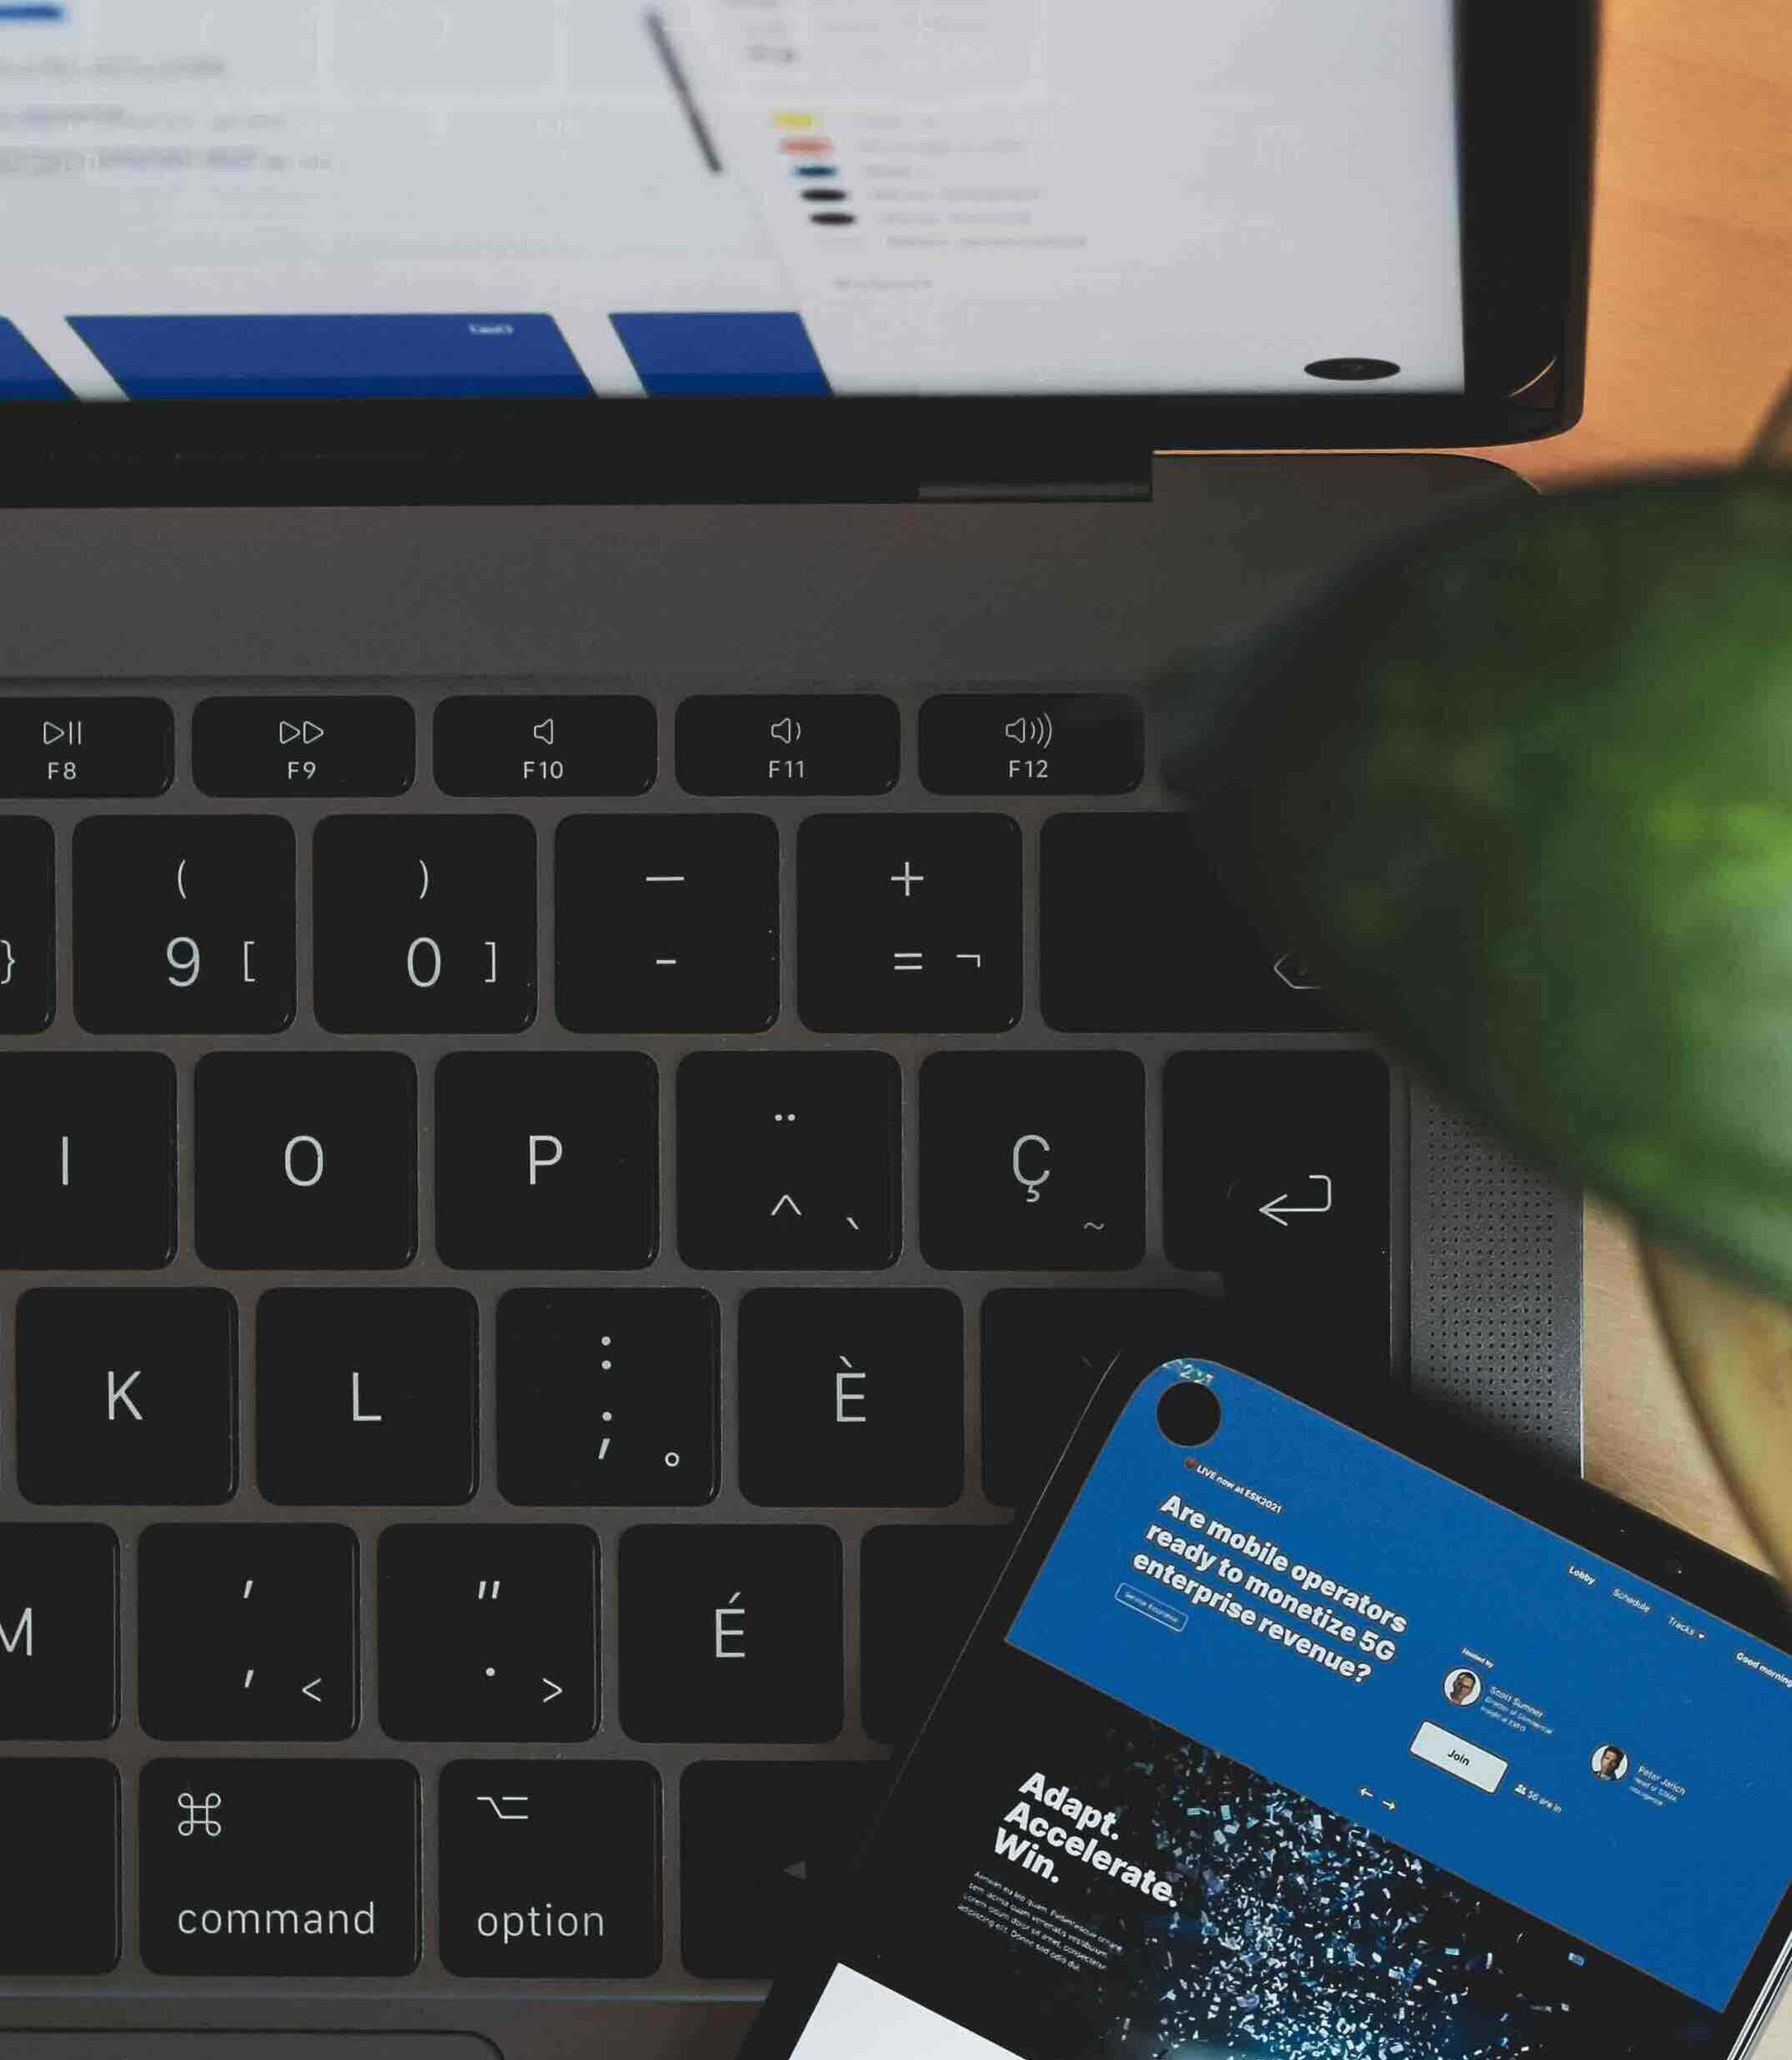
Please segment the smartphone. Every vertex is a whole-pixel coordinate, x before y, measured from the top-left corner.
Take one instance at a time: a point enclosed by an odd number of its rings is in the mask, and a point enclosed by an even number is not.
[[[1776,1586],[1753,1569],[1584,1486],[1439,1435],[1394,1447],[1222,1364],[1181,1359],[1099,1391],[892,1787],[822,1936],[774,1990],[741,2060],[1478,2060],[1741,2052],[1760,2024],[1785,1966],[1792,1905],[1792,1620]]]

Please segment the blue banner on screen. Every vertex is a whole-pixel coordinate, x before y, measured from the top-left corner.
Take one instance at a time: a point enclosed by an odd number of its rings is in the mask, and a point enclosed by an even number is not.
[[[552,318],[538,313],[414,314],[230,314],[70,317],[71,325],[130,399],[508,399],[589,397],[592,390]]]
[[[1175,1361],[1142,1384],[1116,1426],[1008,1633],[1011,1644],[1709,2005],[1723,2009],[1779,1902],[1792,1840],[1792,1679],[1784,1655],[1248,1378],[1202,1361]],[[1180,1448],[1159,1427],[1167,1395],[1182,1396],[1202,1440]]]
[[[0,317],[0,399],[68,399],[73,398],[68,388],[12,322]]]
[[[830,385],[801,315],[794,314],[698,313],[695,314],[616,314],[610,317],[613,327],[647,394],[657,397],[699,395],[827,395]]]

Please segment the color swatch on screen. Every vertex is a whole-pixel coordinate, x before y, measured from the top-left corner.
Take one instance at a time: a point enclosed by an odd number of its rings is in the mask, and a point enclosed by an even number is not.
[[[540,313],[415,314],[229,314],[70,317],[70,324],[131,399],[490,398],[590,397],[593,391],[552,318]]]
[[[796,314],[613,314],[611,323],[646,393],[655,397],[705,396],[827,395],[831,387],[801,316]]]
[[[72,399],[70,390],[11,321],[0,317],[0,399]]]

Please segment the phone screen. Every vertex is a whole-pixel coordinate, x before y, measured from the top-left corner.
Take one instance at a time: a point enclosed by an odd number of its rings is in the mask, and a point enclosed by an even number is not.
[[[1161,1366],[1126,1401],[1032,1579],[982,1623],[910,1758],[861,1862],[826,1972],[802,1988],[799,2028],[777,2033],[799,2060],[1073,2060],[1073,2057],[1275,2056],[1286,2060],[1435,2060],[1729,2050],[1774,1967],[1792,1869],[1792,1658],[1783,1650],[1248,1377],[1202,1360]]]

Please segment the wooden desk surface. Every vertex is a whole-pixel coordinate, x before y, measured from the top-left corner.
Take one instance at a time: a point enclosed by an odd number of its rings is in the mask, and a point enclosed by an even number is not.
[[[1490,453],[1543,485],[1644,465],[1725,463],[1739,456],[1792,366],[1792,7],[1776,0],[1607,0],[1594,238],[1588,409],[1580,426],[1549,444]],[[1623,1228],[1596,1208],[1587,1216],[1586,1467],[1591,1479],[1734,1552],[1759,1557],[1680,1397]],[[1761,2060],[1792,2060],[1792,1997],[1788,1997],[1757,2050]]]
[[[1726,463],[1739,458],[1792,367],[1792,7],[1776,0],[1606,0],[1594,229],[1588,407],[1576,430],[1544,444],[1489,453],[1545,487],[1597,473],[1655,465]],[[1587,1470],[1592,1479],[1732,1550],[1759,1556],[1682,1403],[1622,1228],[1596,1209],[1588,1218],[1586,1374]]]

